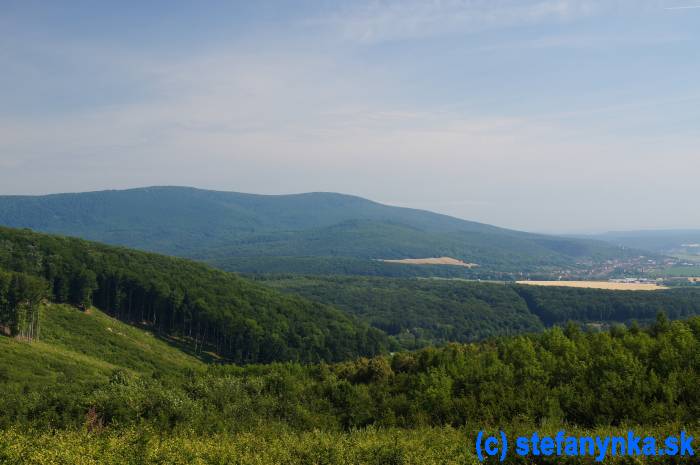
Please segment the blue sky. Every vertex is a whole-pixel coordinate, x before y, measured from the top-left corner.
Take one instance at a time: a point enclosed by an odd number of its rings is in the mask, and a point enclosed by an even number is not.
[[[333,191],[351,193],[398,205],[429,209],[473,220],[528,230],[562,232],[649,228],[700,228],[697,206],[700,189],[700,1],[590,0],[476,0],[407,1],[193,2],[0,2],[0,194],[28,194],[168,184],[262,193]]]

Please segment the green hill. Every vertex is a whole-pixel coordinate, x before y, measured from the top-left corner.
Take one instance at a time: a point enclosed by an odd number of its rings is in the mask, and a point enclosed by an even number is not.
[[[387,206],[358,197],[331,193],[313,193],[293,195],[259,195],[201,190],[181,187],[153,187],[127,190],[39,196],[0,196],[0,224],[73,236],[167,254],[206,260],[224,269],[249,271],[251,264],[258,269],[308,272],[320,268],[362,270],[370,266],[373,259],[394,259],[448,256],[479,264],[482,269],[517,271],[542,267],[572,267],[579,263],[620,257],[626,253],[618,247],[597,241],[539,235],[509,230],[425,211]],[[323,262],[320,266],[310,257]]]
[[[42,296],[56,303],[67,303],[84,308],[93,305],[120,320],[148,327],[163,337],[179,338],[185,346],[200,354],[209,350],[233,362],[246,363],[292,360],[305,362],[341,360],[363,355],[373,355],[386,349],[386,336],[338,310],[294,296],[286,295],[237,276],[190,261],[93,243],[78,239],[34,233],[30,231],[0,228],[0,326],[13,333],[31,338],[40,333],[37,313]]]

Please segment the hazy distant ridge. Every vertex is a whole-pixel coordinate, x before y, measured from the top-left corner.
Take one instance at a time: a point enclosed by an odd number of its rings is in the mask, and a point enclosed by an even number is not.
[[[0,224],[62,234],[169,254],[204,259],[235,268],[235,257],[327,257],[365,259],[397,259],[447,256],[488,267],[515,269],[545,265],[570,265],[582,260],[603,259],[617,256],[622,252],[619,247],[595,241],[524,233],[425,211],[384,205],[359,197],[334,193],[312,193],[289,195],[261,195],[203,190],[184,187],[149,187],[136,189],[39,196],[0,196]]]

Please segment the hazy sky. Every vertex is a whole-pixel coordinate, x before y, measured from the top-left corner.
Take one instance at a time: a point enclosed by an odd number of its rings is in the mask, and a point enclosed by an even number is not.
[[[393,204],[423,208],[508,227],[557,232],[647,228],[700,228],[700,0],[529,0],[335,1],[117,2],[0,0],[0,194],[26,194],[93,190],[167,184],[261,193],[328,191],[350,193]]]

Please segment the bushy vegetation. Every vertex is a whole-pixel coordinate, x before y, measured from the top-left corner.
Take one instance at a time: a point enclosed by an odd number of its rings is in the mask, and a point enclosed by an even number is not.
[[[38,298],[26,296],[40,288],[48,289],[48,295],[53,302],[70,304],[85,309],[93,305],[122,320],[150,327],[158,334],[182,338],[196,351],[210,350],[238,363],[266,362],[282,360],[315,361],[334,361],[379,353],[386,349],[386,335],[326,305],[282,294],[229,273],[214,270],[194,262],[97,244],[75,239],[38,234],[29,231],[0,228],[0,267],[12,272],[0,276],[0,297],[6,294],[13,300],[4,305],[0,299],[0,310],[12,329],[24,327],[16,321],[25,309],[35,309]],[[16,296],[18,289],[25,293],[20,298]],[[44,281],[43,288],[37,278]]]
[[[498,338],[484,343],[449,346],[327,365],[303,365],[292,363],[247,366],[211,365],[206,369],[184,359],[176,370],[172,359],[158,371],[153,355],[151,364],[124,361],[122,366],[104,350],[105,342],[94,339],[95,350],[86,355],[98,376],[77,384],[65,376],[44,377],[42,382],[33,382],[16,364],[21,357],[9,355],[17,346],[29,354],[44,347],[7,339],[1,340],[10,350],[0,352],[5,370],[1,377],[4,396],[0,399],[0,426],[20,425],[38,428],[116,428],[148,425],[163,432],[208,434],[246,432],[264,425],[277,424],[297,430],[339,431],[370,426],[412,428],[439,426],[493,427],[518,423],[532,425],[563,424],[587,427],[618,425],[696,424],[700,407],[700,318],[670,323],[662,314],[650,329],[615,327],[609,332],[583,332],[574,325],[549,330],[537,335]],[[59,349],[51,355],[61,364],[75,359],[75,351],[62,355]],[[54,361],[28,370],[56,370]]]
[[[456,429],[448,427],[422,428],[414,430],[370,428],[346,432],[318,431],[299,432],[281,428],[262,427],[252,432],[233,434],[219,434],[205,437],[188,434],[164,435],[154,430],[130,428],[120,431],[97,434],[84,431],[28,432],[15,429],[0,432],[0,462],[7,465],[49,465],[60,464],[83,465],[156,465],[225,464],[258,465],[265,464],[304,465],[479,465],[473,448],[474,432],[467,429]],[[509,456],[505,463],[511,465],[577,465],[593,463],[591,459],[565,458],[521,457]],[[624,457],[607,457],[604,463],[611,465],[693,463],[692,459],[677,460],[667,457],[630,458]],[[619,428],[599,428],[594,430],[566,430],[575,435],[625,435],[627,430]],[[638,429],[637,433],[661,438],[673,431],[678,432],[678,424],[659,427]],[[552,427],[539,428],[543,434],[555,435],[558,430]],[[516,429],[508,433],[530,434],[532,430]]]
[[[476,430],[504,428],[512,434],[560,430],[605,434],[630,429],[659,437],[685,430],[697,432],[700,409],[700,318],[671,322],[662,313],[650,328],[615,326],[608,332],[584,331],[574,324],[532,335],[500,337],[477,343],[459,344],[331,364],[305,365],[293,362],[245,366],[206,364],[142,329],[131,327],[92,308],[82,311],[72,306],[51,304],[43,308],[41,341],[2,337],[0,346],[0,463],[18,464],[229,463],[343,463],[374,464],[475,463],[473,441]],[[588,463],[576,460],[546,460],[530,457],[508,463]],[[629,463],[612,457],[605,463]],[[641,463],[667,463],[653,458]]]

